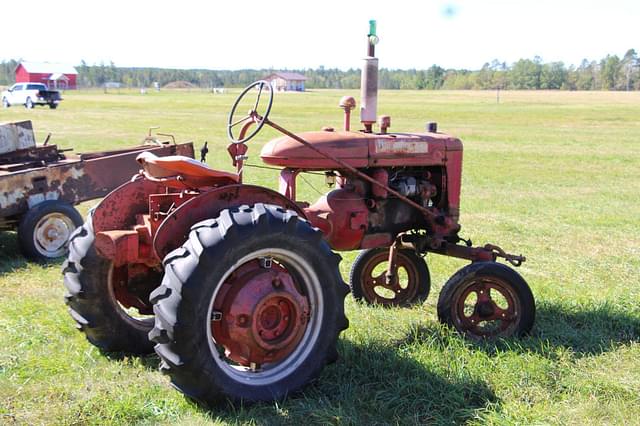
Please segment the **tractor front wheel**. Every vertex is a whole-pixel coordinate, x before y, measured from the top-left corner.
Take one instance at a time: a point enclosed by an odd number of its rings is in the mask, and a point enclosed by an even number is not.
[[[174,386],[190,397],[208,406],[218,405],[228,399],[235,401],[259,401],[279,399],[298,390],[319,375],[325,364],[337,358],[336,345],[339,333],[348,326],[344,311],[344,298],[348,291],[340,276],[338,266],[340,257],[332,253],[319,231],[295,213],[273,205],[257,204],[222,211],[218,218],[193,225],[188,242],[165,257],[165,274],[162,285],[150,295],[154,304],[155,326],[149,337],[158,344],[155,349],[162,360],[161,369],[170,376]]]
[[[141,355],[153,353],[153,343],[148,340],[148,333],[153,328],[152,308],[147,298],[152,288],[157,287],[162,275],[154,270],[127,265],[115,269],[112,262],[100,256],[94,248],[94,234],[90,216],[82,227],[77,229],[70,239],[69,256],[63,267],[64,282],[67,292],[65,299],[72,317],[81,331],[92,344],[107,352],[121,352]],[[128,288],[139,288],[136,294],[129,293]]]
[[[535,318],[535,304],[532,292],[524,279],[515,271],[506,265],[494,262],[476,262],[464,267],[451,277],[441,291],[437,306],[438,316],[441,322],[453,327],[459,332],[474,340],[501,338],[526,335],[531,329]]]
[[[388,307],[399,306],[405,307],[420,303],[426,299],[430,290],[430,274],[425,260],[412,250],[406,249],[397,250],[397,271],[395,276],[388,280],[386,274],[388,266],[389,248],[375,248],[361,251],[352,265],[350,276],[350,286],[355,300],[363,300],[370,304],[377,304]]]

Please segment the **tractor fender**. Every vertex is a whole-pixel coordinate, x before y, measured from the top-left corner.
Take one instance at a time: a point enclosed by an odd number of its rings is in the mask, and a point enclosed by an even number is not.
[[[203,220],[216,218],[222,210],[243,205],[253,205],[257,203],[273,204],[294,211],[302,218],[307,219],[303,210],[292,200],[273,190],[258,186],[242,184],[235,184],[221,187],[198,195],[181,205],[166,217],[157,230],[153,242],[154,252],[159,259],[163,259],[168,253],[179,247],[187,240],[191,227],[195,224]]]
[[[96,234],[106,231],[130,229],[136,224],[136,215],[149,213],[149,194],[166,193],[166,188],[160,184],[144,179],[138,178],[122,185],[110,192],[93,210],[92,217],[94,233]]]

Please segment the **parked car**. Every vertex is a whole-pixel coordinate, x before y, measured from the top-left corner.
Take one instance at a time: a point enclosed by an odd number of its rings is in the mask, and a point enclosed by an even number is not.
[[[5,109],[13,105],[23,105],[30,110],[36,105],[47,105],[52,109],[56,109],[62,98],[58,91],[49,90],[45,84],[39,83],[17,83],[7,90],[2,92],[2,105]]]

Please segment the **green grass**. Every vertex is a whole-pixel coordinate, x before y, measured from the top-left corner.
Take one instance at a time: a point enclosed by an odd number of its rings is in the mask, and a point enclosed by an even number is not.
[[[326,368],[318,381],[283,402],[230,407],[208,412],[184,399],[157,370],[157,358],[130,358],[101,354],[78,333],[65,309],[59,262],[46,265],[30,264],[18,255],[14,233],[0,233],[0,424],[263,424],[286,423],[358,424],[433,423],[508,424],[640,424],[640,93],[502,92],[499,106],[492,92],[445,92],[389,91],[380,93],[379,112],[392,115],[392,131],[419,131],[427,121],[438,121],[440,130],[459,136],[465,143],[461,221],[464,235],[477,243],[494,242],[529,259],[519,271],[531,285],[537,301],[537,319],[531,337],[477,345],[438,325],[435,308],[440,287],[465,262],[433,255],[428,256],[433,281],[432,292],[426,304],[412,309],[378,309],[355,304],[348,296],[346,308],[351,326],[339,339],[340,361]],[[125,91],[106,95],[100,92],[68,92],[59,110],[12,108],[0,111],[0,122],[32,118],[39,141],[51,132],[53,142],[80,152],[132,145],[142,139],[148,127],[158,125],[181,140],[209,141],[209,165],[231,171],[226,150],[225,119],[236,93],[213,95],[198,91],[139,94]],[[316,91],[303,94],[276,94],[272,119],[294,131],[341,125],[341,110],[336,106],[340,96],[356,92]],[[269,170],[249,169],[245,180],[276,188],[277,174]],[[250,162],[259,163],[259,147],[275,133],[267,131],[250,143]],[[318,196],[313,188],[302,183],[298,198],[312,201]],[[345,279],[355,253],[345,253],[341,268]],[[313,175],[308,182],[322,192],[322,183]]]

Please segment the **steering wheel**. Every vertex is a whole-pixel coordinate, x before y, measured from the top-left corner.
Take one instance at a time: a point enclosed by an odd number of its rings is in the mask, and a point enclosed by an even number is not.
[[[230,112],[228,120],[227,131],[228,137],[232,143],[239,144],[246,142],[255,136],[261,130],[267,119],[271,109],[273,100],[273,90],[270,83],[262,79],[251,84],[244,89],[235,101]],[[235,113],[240,103],[250,91],[257,87],[258,89],[255,102],[252,109],[242,118],[236,120]],[[268,90],[269,96],[265,112],[261,114],[257,112],[263,91],[265,88]],[[247,135],[244,134],[250,123],[255,123],[256,127],[252,132]],[[237,137],[234,134],[234,127],[243,124],[242,129]]]

